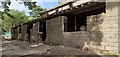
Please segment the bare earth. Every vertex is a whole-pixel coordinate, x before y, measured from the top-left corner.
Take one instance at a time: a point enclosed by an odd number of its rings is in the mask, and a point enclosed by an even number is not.
[[[33,57],[36,55],[40,55],[38,56],[43,55],[51,55],[52,57],[55,56],[55,57],[58,56],[56,57],[60,56],[64,57],[61,55],[87,55],[85,56],[90,55],[97,55],[95,53],[91,52],[83,51],[79,49],[72,48],[68,47],[65,47],[61,45],[57,46],[43,45],[45,44],[39,43],[38,47],[37,45],[32,45],[26,42],[17,40],[13,40],[11,41],[2,41],[0,44],[2,44],[2,49],[0,49],[1,52],[2,50],[2,53],[3,57],[7,57],[7,56],[11,57],[9,56],[13,57],[14,54],[14,57],[19,56],[23,56],[28,57],[32,56]]]

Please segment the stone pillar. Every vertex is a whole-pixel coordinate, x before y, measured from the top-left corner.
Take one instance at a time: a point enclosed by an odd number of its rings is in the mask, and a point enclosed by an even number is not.
[[[62,16],[58,16],[60,17],[53,18],[49,20],[46,21],[46,34],[47,36],[45,40],[45,44],[58,45],[63,44],[63,33],[62,24],[63,20],[62,22]]]
[[[120,44],[120,37],[119,39],[120,35],[120,18],[119,20],[120,16],[120,3],[119,1],[118,12],[118,44]],[[120,55],[120,45],[118,45],[118,51]]]
[[[103,21],[104,21],[101,26],[101,31],[103,31],[103,35],[104,35],[102,40],[101,45],[104,46],[105,50],[109,50],[114,51],[118,53],[118,10],[119,6],[118,8],[118,2],[107,2],[106,5],[106,16],[105,16]],[[105,44],[106,42],[106,46]]]
[[[31,44],[33,44],[36,43],[34,44],[39,43],[39,39],[40,40],[38,32],[39,32],[39,22],[35,23],[34,22],[32,29],[30,31],[30,40]]]
[[[24,31],[24,26],[21,26],[21,40],[23,41],[24,40],[24,36],[25,32],[24,33],[25,29]]]
[[[21,40],[22,40],[21,31],[21,27],[18,27],[19,34],[18,35],[18,39]]]
[[[12,28],[11,33],[12,31],[12,39],[18,39],[19,33],[19,28],[18,27],[16,28]]]
[[[13,28],[11,29],[12,37],[10,38],[15,39],[15,33],[16,35],[15,30],[15,28]]]
[[[27,33],[27,25],[23,25],[21,29],[21,35],[23,40],[26,41],[27,41],[28,34]]]
[[[15,30],[15,35],[16,37],[14,38],[18,39],[19,37],[19,28],[18,26]]]
[[[29,24],[28,26],[27,24],[27,30],[28,38],[27,39],[29,43],[30,41],[30,31],[32,27],[33,26]]]

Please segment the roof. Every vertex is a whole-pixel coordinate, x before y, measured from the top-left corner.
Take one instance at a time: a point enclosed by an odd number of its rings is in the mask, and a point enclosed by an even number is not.
[[[85,9],[93,7],[97,8],[95,7],[98,5],[97,9],[99,7],[104,7],[104,2],[84,2],[86,3],[78,4],[79,5],[72,7],[74,6],[69,7],[68,9],[62,10],[58,12],[55,12],[51,14],[40,17],[36,19],[30,21],[21,25],[19,25],[15,27],[12,28],[14,28],[19,27],[23,25],[27,25],[38,22],[38,21],[42,21],[50,19],[58,16],[62,16],[66,14],[80,11],[82,12],[86,10]],[[43,14],[48,13],[51,11],[58,9],[67,5],[71,5],[72,4],[73,6],[74,2],[70,2],[65,4],[64,4],[53,8],[44,12]],[[103,6],[100,6],[101,5]]]
[[[42,13],[43,14],[51,11],[59,8],[70,4],[75,3],[71,1],[72,2],[65,3],[58,6],[52,8]]]

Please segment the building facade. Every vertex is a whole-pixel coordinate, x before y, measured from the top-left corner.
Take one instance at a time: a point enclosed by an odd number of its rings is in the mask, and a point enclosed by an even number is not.
[[[74,2],[66,3],[55,8],[49,10],[43,13],[43,15],[41,18],[41,22],[40,19],[39,19],[29,22],[26,24],[13,28],[13,33],[14,36],[16,33],[14,31],[21,31],[21,32],[17,34],[20,35],[21,37],[22,38],[18,37],[20,36],[16,37],[24,40],[27,39],[32,43],[36,42],[38,43],[43,41],[45,44],[54,45],[62,45],[70,47],[78,48],[82,49],[84,46],[86,42],[94,48],[97,49],[101,50],[105,50],[116,51],[114,52],[118,53],[118,27],[119,7],[120,3],[118,2],[96,2],[84,1],[86,2],[76,1],[78,2]],[[27,34],[28,35],[27,38],[23,35]],[[27,28],[26,26],[27,24]],[[26,31],[25,29],[26,27]],[[19,29],[20,28],[22,29]],[[24,32],[25,31],[27,32]]]
[[[93,8],[98,7],[98,10],[97,8],[92,10],[92,8],[92,7],[87,9],[83,9],[86,10],[82,12],[82,13],[78,11],[71,13],[70,13],[66,15],[53,18],[49,20],[46,20],[46,28],[47,28],[46,30],[47,34],[46,43],[55,45],[59,45],[59,44],[71,47],[81,48],[82,49],[85,43],[86,42],[90,42],[88,43],[94,45],[92,46],[101,50],[110,50],[114,51],[113,50],[117,52],[118,50],[118,10],[119,6],[118,8],[118,3],[112,2],[114,3],[105,3],[107,4],[100,5],[93,7]]]

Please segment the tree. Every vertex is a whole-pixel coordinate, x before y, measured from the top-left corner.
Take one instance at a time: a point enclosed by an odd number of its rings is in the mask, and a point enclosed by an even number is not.
[[[22,24],[28,22],[29,18],[29,17],[24,14],[25,13],[20,12],[17,10],[15,10],[11,9],[9,13],[9,14],[13,16],[13,17],[8,16],[5,12],[3,15],[4,19],[2,21],[2,25],[1,23],[2,29],[5,33],[6,32],[10,32],[12,27]]]
[[[31,10],[36,7],[36,2],[32,2],[32,0],[21,0],[22,1],[23,1],[25,6],[26,6]],[[9,7],[11,3],[11,1],[9,0],[4,0],[6,1],[2,1],[1,4],[2,4],[4,9],[6,10],[4,11],[9,11]],[[19,1],[19,0],[15,0],[15,1]]]
[[[24,2],[23,4],[27,7],[28,7],[29,10],[31,10],[31,12],[29,12],[32,18],[32,19],[37,17],[41,17],[41,13],[47,9],[43,9],[42,7],[36,5],[36,2],[30,2],[33,0],[20,0]],[[13,18],[13,16],[7,12],[9,12],[9,7],[7,6],[10,6],[11,2],[8,2],[11,0],[7,0],[3,2],[2,3],[4,10],[5,8],[4,12],[3,11],[1,16],[3,20],[4,19],[3,14],[5,13],[6,14],[10,17]],[[19,0],[15,0],[17,1]],[[21,4],[21,3],[20,2],[20,4]]]
[[[43,8],[39,6],[36,6],[35,9],[34,7],[30,13],[30,16],[35,18],[40,17],[41,17],[42,12],[46,10],[47,9],[43,9]]]
[[[4,12],[3,11],[1,16],[2,18],[0,19],[4,19],[3,14],[5,13],[6,14],[10,17],[14,17],[12,15],[8,13],[10,11],[9,7],[11,3],[10,0],[7,0],[0,2],[1,3],[3,8],[4,8]],[[30,2],[33,0],[20,0],[23,1],[25,6],[29,8],[29,10],[31,10],[36,7],[36,2]],[[17,1],[19,0],[15,0]]]

